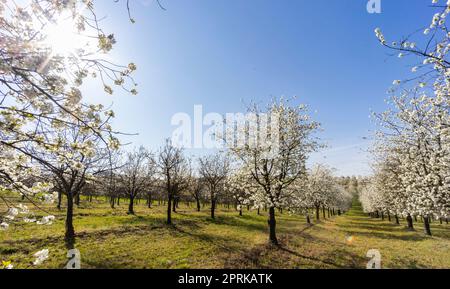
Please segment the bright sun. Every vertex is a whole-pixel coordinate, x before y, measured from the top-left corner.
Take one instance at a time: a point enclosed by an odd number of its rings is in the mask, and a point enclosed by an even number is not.
[[[51,49],[53,54],[63,56],[68,56],[74,54],[78,49],[82,48],[87,50],[94,45],[94,39],[84,35],[77,31],[76,23],[72,17],[68,16],[69,17],[60,17],[56,23],[52,23],[47,25],[43,32],[46,37],[45,44]]]

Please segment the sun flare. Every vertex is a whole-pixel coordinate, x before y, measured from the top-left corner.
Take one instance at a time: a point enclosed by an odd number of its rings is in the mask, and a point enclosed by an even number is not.
[[[50,48],[53,54],[63,56],[70,56],[75,54],[79,49],[83,49],[85,51],[94,52],[96,45],[95,38],[85,35],[86,31],[82,32],[78,31],[76,21],[70,16],[65,17],[60,17],[59,20],[54,23],[48,23],[42,32],[45,38],[45,43],[44,45]]]

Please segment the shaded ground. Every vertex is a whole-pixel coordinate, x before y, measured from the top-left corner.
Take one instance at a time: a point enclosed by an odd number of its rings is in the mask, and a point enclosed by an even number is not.
[[[266,216],[258,216],[255,211],[244,212],[244,217],[239,217],[235,210],[219,207],[216,220],[209,219],[207,207],[200,213],[195,212],[193,207],[181,207],[174,217],[174,226],[165,225],[164,207],[146,208],[143,204],[137,206],[136,216],[126,215],[126,204],[111,210],[106,203],[100,201],[92,203],[85,202],[76,210],[75,227],[77,234],[77,248],[81,251],[83,268],[365,268],[367,261],[366,254],[369,249],[377,249],[381,252],[383,268],[450,268],[450,226],[433,222],[432,227],[435,237],[425,237],[422,232],[422,224],[416,224],[418,231],[408,232],[403,225],[397,226],[389,222],[369,218],[362,213],[359,204],[355,202],[353,209],[344,216],[317,222],[312,227],[306,226],[304,216],[282,214],[278,214],[278,235],[282,246],[275,248],[266,245],[267,235]],[[44,227],[35,225],[13,226],[8,231],[0,232],[0,261],[12,261],[16,268],[26,268],[32,260],[32,254],[44,248],[50,249],[50,258],[41,267],[46,268],[63,268],[66,262],[66,251],[63,244],[64,222],[64,214],[55,210],[58,219],[54,225]]]

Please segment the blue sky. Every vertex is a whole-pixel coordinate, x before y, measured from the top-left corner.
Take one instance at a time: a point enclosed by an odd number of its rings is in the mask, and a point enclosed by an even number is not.
[[[373,127],[369,118],[370,110],[381,111],[385,108],[384,100],[393,80],[404,78],[410,70],[406,63],[393,56],[378,43],[373,31],[377,27],[381,27],[388,40],[396,40],[430,23],[434,11],[427,7],[432,0],[382,0],[382,14],[369,14],[366,10],[367,0],[331,0],[323,1],[301,0],[160,0],[167,10],[161,10],[154,0],[131,0],[131,8],[136,24],[129,24],[124,4],[111,1],[96,1],[100,16],[107,16],[103,23],[107,31],[114,32],[118,43],[112,53],[117,62],[126,63],[133,61],[139,66],[135,76],[140,94],[133,96],[119,92],[111,97],[98,92],[101,88],[93,86],[86,88],[89,100],[112,104],[117,116],[114,125],[118,130],[140,134],[125,140],[156,149],[172,134],[171,117],[178,112],[193,114],[194,105],[203,105],[204,112],[243,112],[245,104],[253,100],[264,103],[277,96],[298,97],[298,102],[309,104],[314,119],[322,123],[323,129],[319,136],[331,147],[311,157],[311,162],[323,162],[335,167],[340,175],[360,175],[369,173],[368,157],[364,151],[369,143],[363,138],[369,136]]]

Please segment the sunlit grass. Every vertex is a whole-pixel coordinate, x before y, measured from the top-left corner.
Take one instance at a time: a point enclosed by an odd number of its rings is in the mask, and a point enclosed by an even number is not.
[[[91,203],[83,200],[81,206],[76,209],[74,223],[77,234],[76,247],[81,251],[83,268],[364,268],[368,260],[365,256],[368,249],[379,249],[382,255],[382,264],[384,268],[450,268],[450,226],[433,222],[432,227],[435,237],[425,237],[422,232],[421,224],[416,224],[417,232],[408,232],[403,225],[397,226],[388,222],[369,218],[362,213],[357,203],[347,215],[320,222],[311,227],[307,226],[303,216],[277,213],[278,231],[281,248],[267,247],[267,223],[264,210],[259,217],[255,211],[245,211],[241,218],[233,208],[219,207],[216,220],[210,219],[207,206],[200,212],[195,212],[194,206],[188,207],[183,203],[174,215],[174,226],[166,226],[165,221],[165,207],[155,205],[150,209],[145,206],[144,202],[136,206],[136,216],[126,215],[126,201],[113,210],[102,198]],[[12,261],[16,268],[26,268],[32,260],[33,253],[44,248],[50,249],[50,258],[41,267],[46,268],[63,268],[67,260],[63,241],[64,231],[64,213],[51,207],[51,212],[57,216],[57,221],[53,225],[44,227],[35,225],[13,226],[8,231],[0,232],[0,260]],[[353,242],[348,242],[349,236],[353,236]]]

